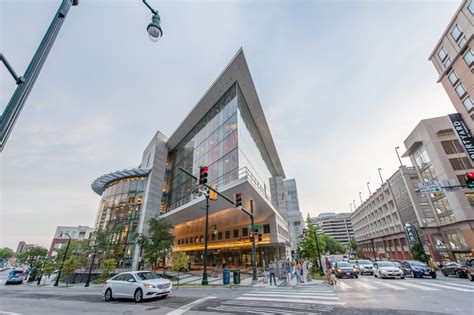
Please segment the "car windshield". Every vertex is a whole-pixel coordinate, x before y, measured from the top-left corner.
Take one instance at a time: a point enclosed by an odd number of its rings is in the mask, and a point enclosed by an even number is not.
[[[136,276],[141,280],[146,280],[157,279],[161,278],[158,274],[151,272],[140,272],[142,273],[137,273]]]
[[[357,262],[354,260],[349,260],[349,263],[353,264]]]
[[[337,262],[337,267],[353,267],[347,262]]]
[[[363,265],[372,265],[372,263],[368,260],[360,260],[359,259],[358,264]]]
[[[408,261],[409,264],[413,266],[417,266],[426,267],[426,264],[423,263],[418,261]]]
[[[386,261],[378,261],[377,264],[380,267],[396,267],[392,262]]]

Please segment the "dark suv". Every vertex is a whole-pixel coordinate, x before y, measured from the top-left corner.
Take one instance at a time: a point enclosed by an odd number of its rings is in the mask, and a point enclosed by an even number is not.
[[[470,259],[470,260],[466,262],[466,272],[467,276],[470,281],[474,281],[474,259]]]
[[[463,264],[455,262],[448,262],[441,270],[442,274],[445,276],[454,275],[460,278],[464,278],[467,277],[467,268],[466,264]]]
[[[426,276],[430,276],[431,278],[436,279],[436,272],[431,268],[424,263],[419,261],[411,260],[407,260],[409,261],[404,261],[402,262],[400,267],[403,271],[405,275],[411,275],[415,278],[419,277],[422,278]]]

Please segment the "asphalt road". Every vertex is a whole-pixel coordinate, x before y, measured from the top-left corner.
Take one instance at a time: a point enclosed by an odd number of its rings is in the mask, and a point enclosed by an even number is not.
[[[177,288],[168,298],[149,300],[138,304],[128,300],[121,300],[109,302],[103,301],[100,287],[84,288],[80,286],[72,288],[39,287],[34,285],[5,286],[0,284],[0,314],[8,313],[33,314],[131,314],[147,312],[159,314],[191,314],[218,313],[249,314],[262,313],[285,314],[451,314],[471,314],[474,307],[474,282],[453,277],[433,279],[416,279],[408,278],[404,280],[377,279],[372,276],[360,276],[359,279],[342,279],[335,287],[326,284],[306,285],[300,287],[272,286],[230,288],[224,287],[203,287]]]

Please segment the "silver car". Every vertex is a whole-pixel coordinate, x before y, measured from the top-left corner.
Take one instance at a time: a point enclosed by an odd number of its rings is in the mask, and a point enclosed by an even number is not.
[[[374,275],[375,277],[386,278],[396,278],[405,279],[405,276],[403,270],[398,267],[393,263],[389,261],[376,261],[373,265],[373,269]]]
[[[361,275],[365,274],[369,274],[372,275],[373,273],[373,265],[371,261],[369,260],[357,260],[356,263],[356,267]]]
[[[106,281],[106,283],[103,288],[103,292],[105,301],[109,301],[115,298],[131,298],[135,300],[135,302],[140,302],[144,299],[159,297],[165,297],[171,293],[172,287],[171,281],[162,277],[156,273],[147,271],[133,271],[131,272],[127,272],[121,273]]]

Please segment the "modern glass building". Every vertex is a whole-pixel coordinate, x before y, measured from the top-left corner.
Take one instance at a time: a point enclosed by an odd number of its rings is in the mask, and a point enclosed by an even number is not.
[[[209,184],[214,185],[222,193],[231,198],[238,192],[243,193],[243,208],[250,209],[250,199],[254,204],[256,225],[261,226],[257,236],[257,260],[261,262],[290,256],[290,241],[285,207],[276,203],[270,188],[271,182],[276,178],[286,178],[259,100],[242,49],[237,54],[172,135],[168,138],[158,131],[144,152],[140,165],[136,168],[111,173],[100,177],[93,182],[92,189],[102,197],[95,228],[113,231],[111,241],[118,246],[118,258],[123,266],[137,268],[140,261],[140,249],[136,242],[136,234],[147,234],[148,220],[153,217],[162,217],[174,226],[175,243],[172,252],[187,252],[193,264],[199,265],[203,263],[204,235],[209,233],[210,264],[226,263],[235,266],[250,265],[251,245],[249,238],[250,217],[221,198],[210,203],[209,230],[204,231],[205,211],[205,198],[198,193],[195,181],[179,169],[183,168],[197,176],[200,166],[209,166]]]

